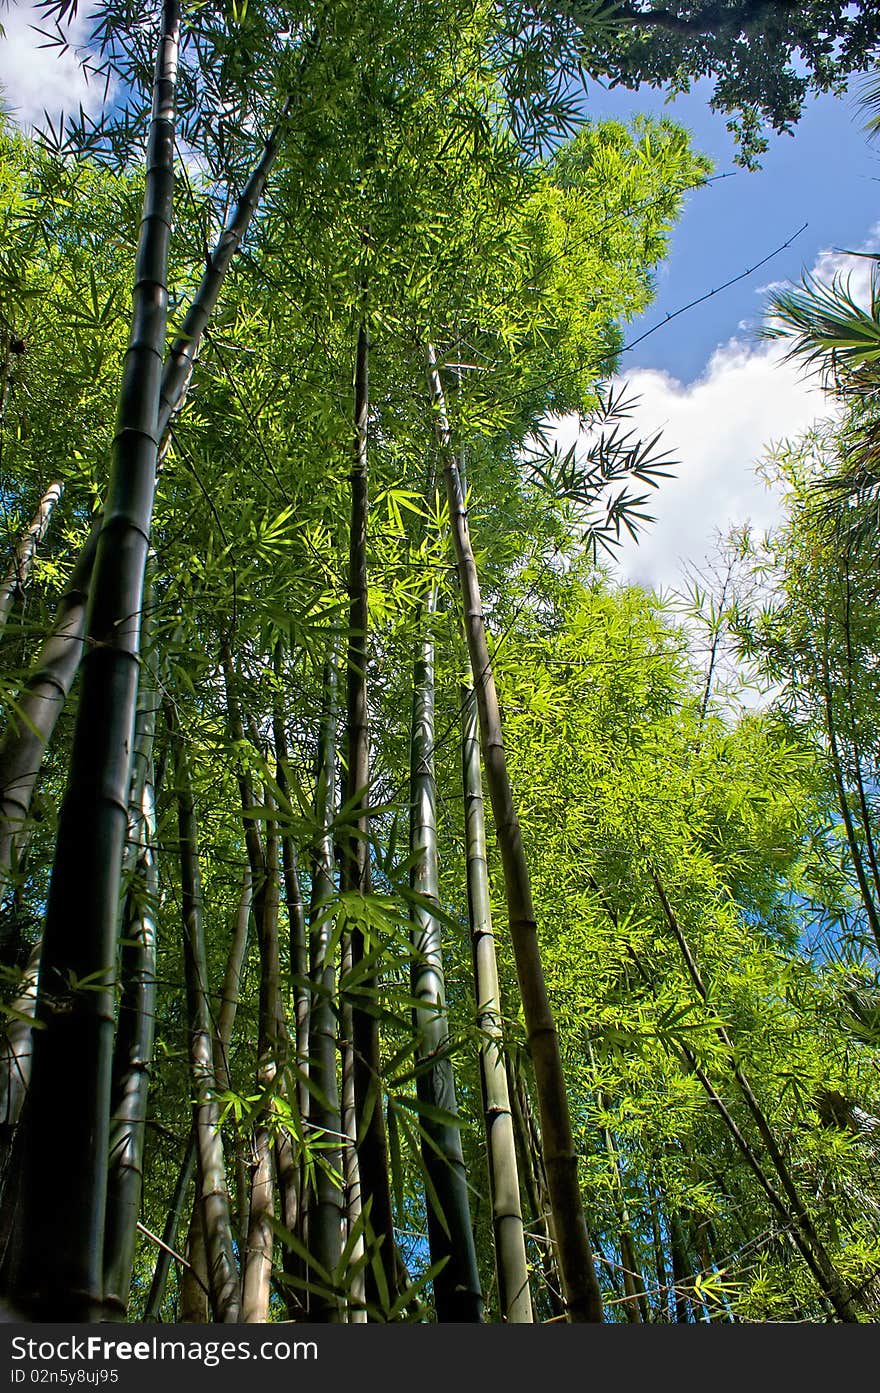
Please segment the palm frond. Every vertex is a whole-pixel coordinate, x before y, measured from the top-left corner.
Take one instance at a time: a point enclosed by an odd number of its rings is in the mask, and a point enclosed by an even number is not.
[[[865,131],[872,136],[880,133],[880,70],[870,75],[862,84],[858,100],[859,106],[868,118],[865,123]]]
[[[790,339],[791,345],[785,356],[786,361],[800,360],[810,370],[823,374],[835,387],[853,380],[856,374],[862,375],[864,385],[875,382],[880,373],[880,276],[872,269],[869,307],[859,304],[850,289],[850,276],[837,276],[827,284],[807,272],[800,286],[773,292],[768,301],[768,321],[760,331],[761,337],[771,340]]]

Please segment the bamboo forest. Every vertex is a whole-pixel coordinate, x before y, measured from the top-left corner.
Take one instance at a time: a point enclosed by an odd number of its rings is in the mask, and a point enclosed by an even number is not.
[[[772,528],[731,528],[701,582],[675,592],[625,580],[615,558],[651,534],[655,503],[688,469],[687,451],[659,419],[647,430],[625,373],[630,327],[654,299],[680,218],[717,176],[697,137],[671,115],[591,116],[586,78],[627,93],[700,90],[731,134],[744,186],[814,100],[848,102],[854,142],[868,149],[880,129],[880,11],[866,0],[93,0],[77,58],[98,102],[30,126],[0,117],[0,1300],[22,1321],[192,1323],[871,1323],[880,1315],[880,275],[863,252],[864,295],[839,275],[774,285],[762,299],[763,341],[824,394],[821,420],[765,450],[762,467],[780,503]],[[63,53],[77,0],[40,0],[32,22]]]

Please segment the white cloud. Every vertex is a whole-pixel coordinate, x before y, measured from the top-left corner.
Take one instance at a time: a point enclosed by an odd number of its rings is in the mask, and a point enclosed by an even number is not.
[[[51,33],[51,26],[34,6],[21,0],[13,0],[9,7],[0,12],[0,23],[5,31],[5,37],[0,42],[0,104],[18,125],[27,128],[43,125],[47,111],[55,124],[62,111],[77,112],[81,104],[90,115],[100,110],[104,96],[104,83],[101,77],[87,79],[81,60],[85,55],[84,45],[90,28],[88,6],[80,6],[76,16],[63,30],[69,47],[65,53],[58,47],[44,47],[48,40],[37,28]]]
[[[686,385],[659,370],[641,369],[625,376],[629,389],[641,398],[635,420],[646,429],[664,428],[664,443],[677,462],[673,478],[662,481],[649,506],[657,522],[645,531],[638,545],[626,541],[619,552],[619,567],[628,580],[660,587],[679,583],[686,563],[700,563],[712,549],[716,535],[749,520],[759,531],[772,525],[778,518],[778,499],[756,475],[755,468],[769,444],[801,434],[829,409],[826,399],[815,383],[805,382],[796,367],[781,363],[782,351],[773,345],[759,348],[735,338],[715,351],[702,377]]]
[[[637,428],[648,436],[663,427],[663,443],[677,462],[674,478],[663,480],[648,506],[657,521],[647,528],[638,544],[626,540],[618,552],[618,569],[627,580],[656,587],[680,586],[686,566],[699,567],[714,550],[717,535],[748,521],[759,531],[773,525],[779,517],[779,500],[754,471],[770,445],[799,435],[833,409],[814,379],[806,379],[798,368],[782,361],[784,350],[779,344],[735,337],[715,349],[701,376],[685,384],[658,368],[639,368],[622,376],[630,391],[641,399],[632,419]],[[859,302],[866,303],[872,262],[829,250],[818,257],[812,273],[825,281],[840,273],[850,276],[850,290]],[[560,443],[567,449],[574,439],[572,421],[564,421],[559,426]],[[880,227],[874,229],[863,250],[878,246]]]

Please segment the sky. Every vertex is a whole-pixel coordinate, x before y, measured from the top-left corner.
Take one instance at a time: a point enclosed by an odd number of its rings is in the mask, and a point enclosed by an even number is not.
[[[830,409],[820,390],[792,366],[781,363],[782,350],[756,338],[769,287],[798,279],[805,269],[829,278],[835,274],[851,275],[851,288],[866,303],[871,263],[842,253],[880,248],[880,145],[865,138],[856,99],[861,79],[856,79],[848,96],[814,98],[792,135],[773,136],[759,172],[747,172],[734,164],[735,145],[722,116],[708,110],[709,83],[698,82],[691,93],[667,103],[662,92],[644,89],[637,93],[589,85],[584,107],[591,117],[625,119],[638,111],[675,118],[692,131],[694,146],[714,160],[714,173],[730,175],[691,194],[671,240],[671,253],[658,274],[656,301],[628,329],[627,342],[660,325],[620,361],[620,375],[641,400],[636,420],[649,433],[663,427],[665,444],[677,462],[675,479],[665,481],[650,505],[657,522],[637,545],[625,542],[619,557],[624,578],[647,585],[676,588],[712,554],[717,536],[748,521],[759,531],[772,526],[779,516],[778,500],[754,471],[769,445],[796,437]],[[806,225],[790,246],[749,276],[663,325],[664,317],[758,263]]]
[[[651,503],[656,522],[637,544],[624,544],[618,562],[622,578],[662,588],[676,587],[713,552],[716,537],[747,521],[762,530],[778,519],[778,502],[754,470],[769,444],[798,436],[829,409],[818,388],[781,361],[781,350],[755,337],[769,285],[799,278],[805,268],[827,275],[852,271],[854,288],[866,296],[869,263],[842,254],[880,247],[880,143],[871,144],[863,134],[855,100],[858,80],[849,97],[813,99],[792,136],[775,136],[758,172],[746,172],[733,163],[735,148],[723,117],[708,110],[708,83],[696,83],[692,92],[667,103],[663,93],[647,88],[635,93],[589,83],[583,107],[592,118],[627,119],[637,112],[669,115],[691,129],[695,147],[713,159],[716,173],[730,176],[692,193],[671,239],[670,255],[657,275],[657,300],[629,329],[627,342],[660,325],[620,361],[620,375],[639,400],[634,423],[649,434],[663,427],[664,445],[676,461],[676,478],[665,481]],[[64,107],[98,108],[103,84],[87,84],[73,55],[42,47],[28,0],[14,0],[0,17],[7,36],[0,44],[0,78],[6,106],[23,125],[42,122],[44,108],[54,115]],[[750,275],[664,324],[664,317],[763,260],[807,224],[790,245]],[[81,39],[88,25],[81,10],[70,37]],[[571,423],[561,423],[560,436],[571,444]]]

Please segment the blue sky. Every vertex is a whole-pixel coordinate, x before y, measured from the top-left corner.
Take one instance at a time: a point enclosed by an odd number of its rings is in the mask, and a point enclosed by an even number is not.
[[[759,171],[747,172],[734,163],[735,146],[724,116],[709,110],[710,83],[704,81],[669,104],[663,92],[645,88],[636,93],[589,83],[584,105],[591,117],[625,119],[637,112],[669,115],[691,130],[695,147],[713,158],[716,174],[731,174],[690,195],[683,215],[672,235],[670,255],[657,276],[657,297],[647,312],[631,325],[626,338],[633,340],[679,308],[756,264],[807,224],[792,245],[749,276],[659,328],[620,360],[620,374],[642,398],[637,418],[647,432],[661,427],[677,464],[676,476],[655,498],[656,524],[637,546],[627,543],[620,553],[624,577],[663,588],[678,588],[712,556],[719,538],[732,526],[750,522],[757,532],[773,526],[779,518],[779,500],[755,471],[769,446],[799,435],[831,409],[816,384],[781,362],[781,350],[756,338],[770,284],[798,280],[804,271],[850,275],[855,294],[866,300],[871,263],[841,253],[876,248],[880,219],[880,142],[867,140],[855,97],[865,79],[857,78],[844,98],[825,96],[811,100],[793,136],[773,135]]]
[[[620,88],[609,91],[590,83],[584,108],[596,118],[626,119],[637,111],[670,116],[692,131],[694,146],[713,160],[716,174],[730,175],[692,194],[673,236],[671,254],[658,279],[658,299],[634,330],[633,337],[679,307],[759,261],[806,223],[807,227],[790,248],[775,257],[757,273],[692,310],[636,347],[625,365],[655,366],[661,358],[666,369],[685,382],[700,374],[714,347],[746,322],[757,322],[763,297],[756,292],[770,281],[797,278],[805,267],[813,267],[823,249],[861,248],[880,217],[880,142],[865,139],[855,98],[861,80],[856,79],[846,97],[821,96],[811,102],[792,136],[774,134],[760,170],[750,173],[733,164],[735,146],[722,115],[709,111],[710,82],[702,81],[691,92],[667,104],[662,93],[645,87],[635,94]]]
[[[627,542],[620,555],[622,577],[661,588],[676,587],[713,552],[718,536],[747,521],[760,530],[775,525],[780,504],[754,471],[770,443],[797,436],[830,409],[817,387],[780,362],[781,350],[755,338],[768,284],[799,278],[805,268],[826,276],[851,271],[856,292],[866,297],[870,263],[839,256],[836,249],[862,250],[880,246],[880,143],[871,145],[862,132],[853,97],[813,99],[792,136],[774,136],[759,172],[745,172],[733,163],[734,145],[723,118],[708,109],[709,84],[702,82],[668,105],[662,92],[646,88],[636,93],[589,83],[584,106],[591,117],[625,119],[638,112],[666,113],[692,130],[695,147],[713,158],[716,172],[732,175],[692,194],[672,236],[670,256],[657,275],[658,299],[628,331],[631,340],[677,309],[761,260],[805,223],[809,225],[792,245],[755,273],[658,329],[621,360],[621,374],[640,399],[635,423],[648,434],[660,428],[677,465],[675,479],[665,482],[654,503],[656,522],[637,547]],[[14,0],[2,16],[8,37],[0,45],[0,78],[8,104],[24,125],[41,121],[44,106],[52,113],[81,102],[93,110],[101,95],[95,86],[85,90],[76,60],[40,48],[29,0]],[[82,6],[70,38],[82,38],[88,26]],[[573,439],[574,423],[562,421],[558,432],[566,447]]]

